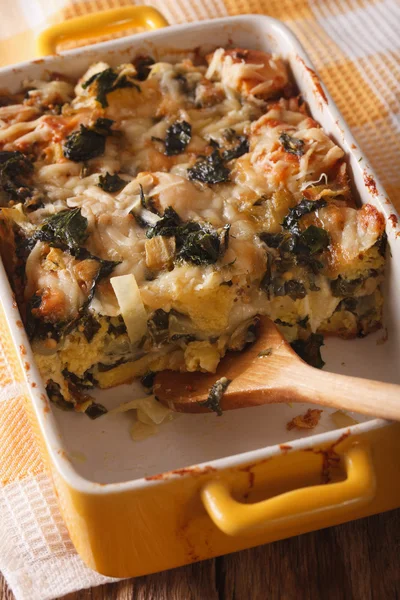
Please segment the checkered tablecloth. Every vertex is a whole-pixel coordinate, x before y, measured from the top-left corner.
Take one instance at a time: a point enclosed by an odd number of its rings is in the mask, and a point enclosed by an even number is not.
[[[255,13],[265,14],[282,20],[292,29],[306,49],[355,136],[381,180],[396,208],[400,211],[400,7],[398,0],[159,0],[131,2],[124,0],[0,0],[0,67],[35,57],[35,36],[48,25],[90,12],[134,4],[145,4],[157,7],[171,24],[232,15]],[[0,567],[18,600],[43,600],[57,597],[82,588],[94,586],[111,580],[88,569],[76,554],[61,517],[50,481],[45,471],[23,407],[26,393],[15,350],[12,345],[4,318],[0,310]]]

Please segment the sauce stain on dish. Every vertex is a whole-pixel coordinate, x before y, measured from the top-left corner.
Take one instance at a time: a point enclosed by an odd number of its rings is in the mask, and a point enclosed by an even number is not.
[[[145,477],[145,480],[150,481],[167,479],[172,476],[175,475],[183,476],[188,475],[198,476],[206,474],[217,471],[218,470],[210,465],[206,465],[205,467],[191,467],[178,469],[150,476]]]
[[[374,179],[370,174],[369,175],[365,169],[364,174],[364,181],[365,185],[368,189],[372,195],[377,195],[378,193],[375,180]]]
[[[328,100],[324,91],[321,85],[321,83],[319,77],[314,70],[307,66],[304,61],[301,57],[297,55],[296,57],[297,59],[304,67],[310,75],[312,79],[315,88],[317,92],[318,92],[325,104],[328,104]]]

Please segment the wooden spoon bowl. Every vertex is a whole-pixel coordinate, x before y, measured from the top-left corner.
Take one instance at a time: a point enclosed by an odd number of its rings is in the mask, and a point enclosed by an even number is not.
[[[208,401],[211,387],[223,378],[227,378],[230,382],[220,399],[220,407],[222,411],[271,403],[288,402],[303,402],[352,411],[383,418],[400,420],[400,386],[386,383],[331,373],[311,367],[300,358],[282,336],[273,322],[266,317],[261,317],[259,323],[259,334],[256,342],[242,352],[229,352],[221,361],[215,374],[196,372],[177,373],[170,371],[161,372],[155,377],[154,392],[159,401],[175,411],[195,413],[206,412],[210,410],[204,403]]]

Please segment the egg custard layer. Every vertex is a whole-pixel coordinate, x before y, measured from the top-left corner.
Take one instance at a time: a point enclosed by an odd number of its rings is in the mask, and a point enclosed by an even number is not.
[[[0,154],[1,246],[3,258],[50,399],[63,408],[74,408],[95,417],[105,411],[91,399],[90,388],[108,388],[163,369],[214,372],[227,350],[240,350],[254,339],[256,315],[267,315],[277,323],[299,354],[317,366],[324,364],[318,351],[325,333],[346,337],[363,336],[380,327],[385,241],[383,216],[370,204],[357,209],[352,195],[343,152],[309,114],[280,57],[253,50],[220,48],[203,58],[193,57],[174,64],[142,56],[115,68],[105,63],[93,64],[77,83],[54,73],[45,80],[24,82],[22,93],[0,97]]]

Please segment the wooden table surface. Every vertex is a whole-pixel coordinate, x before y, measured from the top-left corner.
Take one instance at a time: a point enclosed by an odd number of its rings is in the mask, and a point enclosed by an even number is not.
[[[157,574],[94,588],[65,596],[62,600],[396,600],[400,598],[400,509],[379,515],[226,556]],[[13,594],[8,590],[4,580],[0,578],[0,600],[14,600]]]

